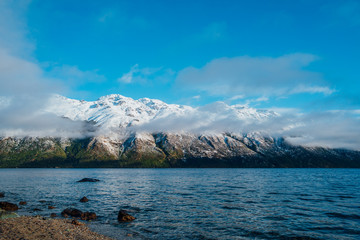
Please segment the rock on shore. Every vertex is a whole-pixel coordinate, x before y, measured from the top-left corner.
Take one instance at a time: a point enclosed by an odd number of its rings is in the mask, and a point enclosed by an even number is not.
[[[7,202],[0,202],[0,209],[2,209],[8,211],[16,211],[18,210],[18,206],[15,204]]]

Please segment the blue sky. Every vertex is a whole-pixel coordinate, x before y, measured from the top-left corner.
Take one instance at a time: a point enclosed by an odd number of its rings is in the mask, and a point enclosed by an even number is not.
[[[0,46],[13,56],[36,65],[41,76],[59,85],[53,90],[71,98],[94,100],[104,95],[116,93],[137,99],[143,97],[155,98],[170,103],[188,104],[193,106],[204,105],[216,101],[224,101],[229,104],[246,104],[259,108],[296,108],[308,111],[345,109],[354,111],[360,108],[359,92],[360,88],[360,1],[353,0],[335,1],[193,1],[70,1],[66,0],[56,1],[35,0],[31,1],[5,1],[1,5],[4,16],[0,31],[3,36]]]

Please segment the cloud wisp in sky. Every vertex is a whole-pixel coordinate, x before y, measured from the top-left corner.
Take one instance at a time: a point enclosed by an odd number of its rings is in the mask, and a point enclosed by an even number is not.
[[[211,95],[228,96],[243,95],[247,97],[254,97],[263,96],[267,97],[274,96],[284,96],[299,93],[321,93],[326,95],[331,94],[334,90],[327,86],[319,73],[310,71],[305,69],[308,65],[318,58],[311,54],[296,53],[275,58],[271,57],[255,57],[243,56],[231,58],[224,58],[214,59],[201,68],[187,67],[179,72],[176,80],[178,84],[186,87],[206,92]]]
[[[127,84],[132,84],[137,83],[144,84],[150,82],[166,82],[172,79],[174,75],[174,72],[170,69],[165,69],[161,67],[155,68],[146,67],[144,68],[140,68],[138,64],[135,64],[135,65],[131,67],[129,72],[125,73],[119,78],[116,80],[120,83]]]

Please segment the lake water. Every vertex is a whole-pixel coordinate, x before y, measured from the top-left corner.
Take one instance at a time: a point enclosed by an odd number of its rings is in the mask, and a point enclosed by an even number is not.
[[[360,169],[0,169],[0,192],[4,191],[6,196],[0,200],[14,202],[25,201],[29,202],[19,210],[19,214],[48,216],[52,213],[60,214],[64,208],[73,207],[85,211],[94,211],[100,218],[96,221],[92,222],[90,226],[97,231],[114,238],[126,239],[297,239],[301,236],[305,239],[360,239]],[[117,215],[118,209],[125,209],[138,219],[129,223],[117,223]],[[93,183],[77,183],[76,181],[86,177],[93,177],[102,181]],[[79,199],[85,196],[90,200],[86,203],[80,203]],[[48,205],[56,206],[53,210],[46,209]],[[35,207],[43,211],[32,212]]]

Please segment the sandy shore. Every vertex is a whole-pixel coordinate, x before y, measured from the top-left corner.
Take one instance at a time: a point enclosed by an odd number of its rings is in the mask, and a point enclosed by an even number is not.
[[[60,219],[49,219],[41,217],[37,217],[21,216],[21,217],[5,219],[6,220],[0,220],[0,240],[20,240],[18,239],[27,240],[40,240],[38,239],[51,240],[55,239],[58,240],[111,240],[111,238],[92,232],[85,224],[78,225],[72,224],[72,220]]]

